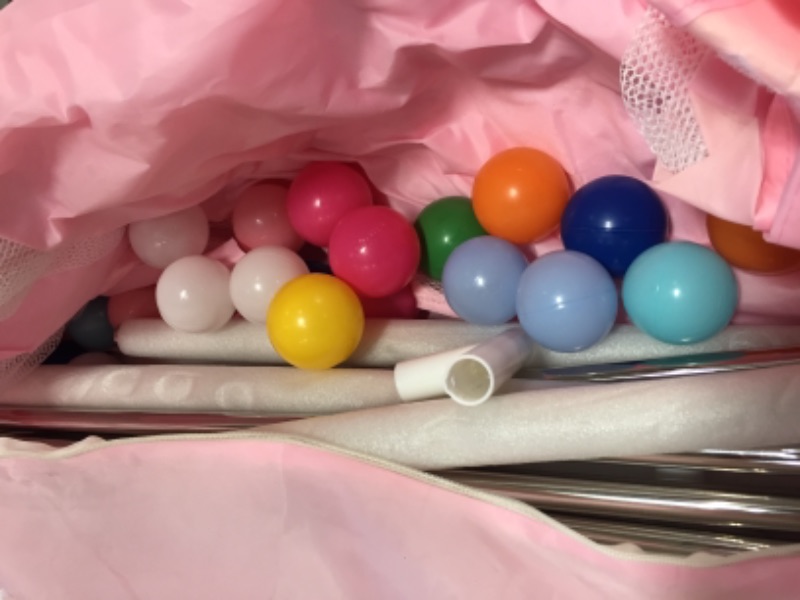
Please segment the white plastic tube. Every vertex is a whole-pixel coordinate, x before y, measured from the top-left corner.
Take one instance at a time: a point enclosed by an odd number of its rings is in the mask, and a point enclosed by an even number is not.
[[[521,328],[514,328],[502,333],[456,357],[451,363],[444,377],[444,390],[455,401],[464,406],[477,406],[486,401],[522,367],[532,350],[533,342]]]
[[[444,397],[446,393],[445,382],[449,371],[454,363],[462,358],[466,352],[471,350],[476,346],[466,346],[460,348],[398,363],[394,369],[394,379],[396,390],[402,401],[413,401]]]

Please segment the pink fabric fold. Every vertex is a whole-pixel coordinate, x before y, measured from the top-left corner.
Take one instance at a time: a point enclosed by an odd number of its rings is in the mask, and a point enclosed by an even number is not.
[[[276,440],[150,441],[106,447],[63,459],[0,458],[0,588],[7,598],[153,599],[204,598],[487,598],[510,599],[536,597],[641,599],[703,598],[728,600],[783,597],[797,586],[798,557],[788,555],[729,561],[705,558],[657,560],[632,554],[616,555],[532,512],[501,507],[413,477],[413,470],[396,472],[333,452]]]

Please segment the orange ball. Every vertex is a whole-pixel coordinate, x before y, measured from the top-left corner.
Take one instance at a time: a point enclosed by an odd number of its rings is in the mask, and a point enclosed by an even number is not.
[[[517,244],[525,244],[536,241],[550,234],[557,228],[570,195],[570,185],[568,177],[559,163],[549,155],[533,148],[517,147],[498,153],[482,166],[475,179],[472,196],[474,212],[481,225],[489,234]]]
[[[724,220],[709,214],[706,220],[707,228],[711,243],[715,250],[731,265],[743,270],[763,274],[782,274],[800,268],[800,251],[770,243],[764,240],[762,234],[748,226]]]

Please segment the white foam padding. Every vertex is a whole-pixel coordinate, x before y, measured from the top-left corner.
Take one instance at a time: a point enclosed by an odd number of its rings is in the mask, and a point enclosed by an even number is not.
[[[288,367],[242,367],[199,365],[142,365],[56,366],[46,365],[11,388],[0,391],[0,403],[7,405],[32,406],[48,406],[75,409],[108,409],[153,411],[213,411],[320,414],[378,406],[399,402],[391,371],[376,369],[341,369],[326,371],[304,371]]]
[[[437,469],[543,461],[578,460],[695,451],[710,447],[737,449],[776,446],[800,441],[800,365],[757,370],[669,379],[583,386],[564,389],[543,389],[498,396],[478,407],[464,407],[446,399],[390,406],[269,426],[262,429],[314,439],[421,469]]]
[[[236,320],[217,332],[194,334],[175,331],[159,319],[126,322],[116,334],[120,350],[128,356],[158,361],[215,363],[220,364],[283,364],[270,344],[264,326]],[[528,368],[570,366],[673,356],[703,352],[800,346],[800,326],[731,326],[706,342],[682,346],[669,345],[653,339],[630,325],[618,325],[603,342],[587,350],[570,354],[553,352],[534,345],[526,364]],[[346,365],[353,367],[392,367],[399,362],[481,343],[506,330],[511,326],[484,327],[453,320],[368,320],[362,342]]]

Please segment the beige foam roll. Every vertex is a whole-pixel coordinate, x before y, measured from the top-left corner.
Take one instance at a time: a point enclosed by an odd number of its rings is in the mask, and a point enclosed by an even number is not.
[[[611,384],[599,384],[561,389],[542,389],[499,396],[477,407],[463,407],[449,400],[437,400],[384,407],[269,426],[265,430],[296,435],[325,442],[422,469],[437,469],[543,461],[576,460],[696,451],[710,447],[745,449],[800,442],[800,365],[741,372]]]
[[[270,344],[263,326],[235,320],[219,331],[200,334],[177,332],[158,319],[131,321],[123,324],[117,334],[118,345],[124,354],[153,361],[196,362],[223,364],[284,364]],[[800,327],[770,326],[731,326],[707,342],[683,346],[675,346],[658,342],[631,326],[623,325],[616,327],[606,339],[588,350],[570,354],[553,352],[534,345],[526,362],[526,367],[557,367],[664,357],[698,353],[800,345]],[[506,330],[512,326],[483,327],[453,320],[368,320],[362,342],[346,365],[352,367],[393,367],[396,363],[469,346],[475,346]]]

